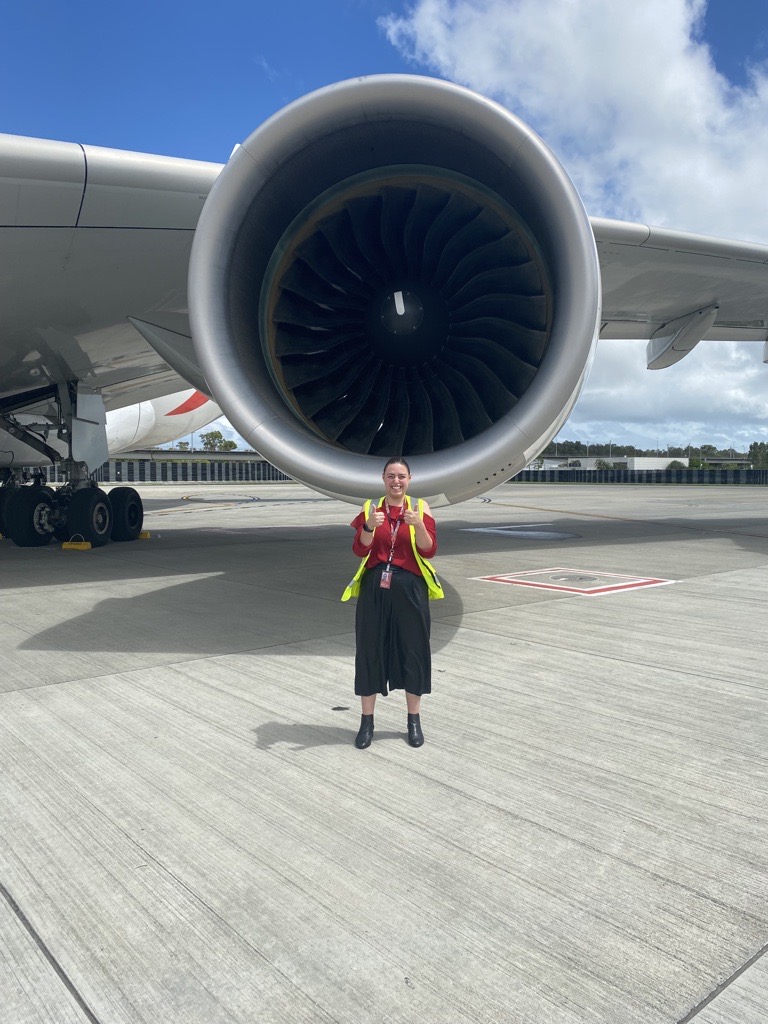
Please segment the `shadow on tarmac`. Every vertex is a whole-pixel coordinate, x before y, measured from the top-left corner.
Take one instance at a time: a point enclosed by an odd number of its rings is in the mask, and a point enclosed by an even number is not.
[[[305,656],[307,641],[339,638],[339,651],[352,649],[354,633],[354,602],[342,604],[339,597],[347,581],[335,567],[333,575],[327,570],[312,571],[316,584],[282,578],[244,580],[242,568],[238,573],[219,572],[197,580],[156,582],[153,588],[138,594],[102,599],[86,612],[60,622],[29,637],[19,645],[19,649],[52,652],[149,653],[179,653],[206,657],[268,650],[270,654]],[[433,601],[430,605],[433,622],[441,622],[440,638],[433,638],[433,652],[449,643],[459,628],[463,612],[463,602],[453,585],[442,579],[446,596],[437,610]]]
[[[265,527],[257,525],[233,528],[166,528],[152,523],[152,540],[127,544],[113,544],[87,552],[64,552],[57,543],[41,548],[18,548],[8,539],[0,540],[0,584],[5,591],[16,587],[59,586],[211,573],[228,573],[224,562],[239,561],[235,577],[248,573],[254,582],[277,566],[297,580],[307,568],[320,569],[343,588],[346,574],[355,571],[355,557],[348,557],[350,532],[339,526],[303,527]],[[497,553],[502,556],[546,548],[558,552],[611,545],[653,543],[727,535],[746,551],[762,551],[768,538],[768,520],[745,520],[741,518],[689,518],[630,519],[597,516],[556,518],[548,521],[540,536],[522,520],[518,509],[484,524],[484,531],[471,518],[441,525],[437,569],[441,556]],[[307,578],[307,592],[316,592],[317,575]],[[535,509],[524,509],[527,520],[535,520]]]
[[[272,653],[304,655],[306,641],[339,638],[339,650],[351,649],[354,630],[354,603],[342,604],[339,597],[357,562],[349,553],[350,530],[340,525],[216,528],[158,529],[155,522],[151,541],[110,545],[87,553],[63,552],[58,545],[39,549],[17,549],[10,541],[0,542],[0,570],[3,589],[42,587],[54,589],[61,621],[30,636],[20,645],[21,649],[50,652],[171,653],[211,656],[268,650]],[[568,535],[561,540],[542,540],[516,533],[476,532],[477,520],[452,520],[441,527],[437,571],[441,571],[440,557],[466,556],[469,560],[460,580],[474,575],[471,555],[499,554],[501,572],[524,569],[523,552],[550,551],[556,564],[574,564],[581,550],[588,549],[592,563],[599,548],[683,540],[701,543],[704,558],[708,539],[725,535],[745,551],[766,551],[768,527],[765,520],[744,520],[737,517],[636,519],[585,514],[552,518],[546,522],[546,531]],[[465,613],[461,596],[441,572],[447,599],[430,605],[434,623],[441,623],[440,639],[432,641],[435,652],[451,641]],[[116,596],[98,598],[87,611],[66,618],[68,588],[81,595],[104,582]],[[535,523],[535,508],[518,506],[484,522],[488,528]],[[616,562],[615,550],[610,557],[612,571],[635,571]],[[149,586],[121,596],[132,582]]]
[[[267,722],[253,730],[256,737],[256,747],[260,750],[268,750],[279,744],[288,744],[291,748],[291,752],[298,752],[317,747],[341,745],[353,745],[353,740],[359,726],[357,711],[348,728],[332,726],[312,726],[296,723]],[[374,736],[375,742],[386,740],[399,740],[407,744],[407,734],[405,730],[399,732],[391,730],[376,730]]]

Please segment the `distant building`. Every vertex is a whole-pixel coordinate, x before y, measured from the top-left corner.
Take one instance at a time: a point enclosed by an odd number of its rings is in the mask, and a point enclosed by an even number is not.
[[[665,457],[615,457],[599,456],[595,457],[571,456],[566,459],[544,459],[544,468],[578,468],[592,470],[597,469],[597,463],[608,464],[610,468],[634,470],[664,470],[673,462],[681,463],[685,467],[689,467],[689,459],[685,458],[664,456]]]
[[[752,468],[752,464],[747,455],[735,455],[732,457],[728,456],[724,457],[707,457],[705,461],[707,466],[711,468],[738,467],[739,468]]]

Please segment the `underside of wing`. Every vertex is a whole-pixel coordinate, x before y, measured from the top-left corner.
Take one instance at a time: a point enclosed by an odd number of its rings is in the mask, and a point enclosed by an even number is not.
[[[157,329],[181,348],[189,342],[186,279],[191,243],[201,208],[219,169],[218,165],[41,140],[0,135],[0,290],[3,311],[0,329],[0,401],[54,389],[68,381],[85,382],[102,396],[108,410],[183,389],[187,381],[171,368],[142,325]]]
[[[696,235],[633,223],[591,218],[599,255],[603,295],[601,338],[624,339],[649,339],[648,367],[659,368],[677,361],[700,340],[765,341],[768,337],[768,246]]]

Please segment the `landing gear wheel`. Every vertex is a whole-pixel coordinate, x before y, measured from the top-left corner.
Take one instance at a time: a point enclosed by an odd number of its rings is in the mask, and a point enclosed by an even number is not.
[[[5,515],[5,508],[6,510],[8,500],[13,492],[13,488],[2,486],[4,487],[0,487],[0,534],[4,537],[9,536]]]
[[[112,508],[113,520],[111,535],[112,541],[128,541],[137,539],[143,525],[143,505],[140,496],[136,490],[130,487],[118,487],[110,490],[108,497]]]
[[[53,532],[50,520],[54,507],[54,501],[48,489],[35,486],[24,486],[15,489],[10,497],[6,499],[4,516],[8,534],[17,546],[26,547],[44,546],[52,540]]]
[[[109,540],[112,526],[112,513],[109,498],[103,490],[88,487],[75,491],[71,498],[67,514],[66,531],[70,539],[80,536],[94,547],[104,546]]]

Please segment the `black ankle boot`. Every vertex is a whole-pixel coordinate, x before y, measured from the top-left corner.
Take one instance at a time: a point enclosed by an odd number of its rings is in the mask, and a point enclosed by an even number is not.
[[[407,714],[408,741],[412,747],[420,747],[424,742],[424,738],[421,727],[419,714]]]
[[[364,749],[370,746],[372,739],[374,728],[374,718],[373,714],[367,715],[363,714],[361,717],[361,722],[359,730],[355,740],[355,744],[358,749]]]

